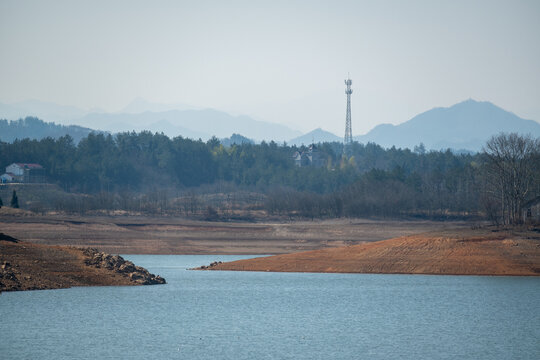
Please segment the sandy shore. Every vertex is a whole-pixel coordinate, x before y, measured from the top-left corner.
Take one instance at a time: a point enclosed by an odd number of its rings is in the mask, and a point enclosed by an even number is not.
[[[384,241],[327,249],[266,257],[216,264],[207,269],[213,270],[292,272],[353,273],[467,275],[495,275],[540,276],[540,232],[493,232],[485,231],[443,232],[400,237]]]

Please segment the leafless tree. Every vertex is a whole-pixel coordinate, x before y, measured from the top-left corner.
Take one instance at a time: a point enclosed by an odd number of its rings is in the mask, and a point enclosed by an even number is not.
[[[488,196],[498,201],[500,208],[500,216],[504,224],[518,224],[523,221],[521,208],[532,190],[540,180],[537,175],[540,167],[540,139],[519,135],[515,133],[502,133],[491,138],[486,144],[483,149],[486,161],[486,189]]]

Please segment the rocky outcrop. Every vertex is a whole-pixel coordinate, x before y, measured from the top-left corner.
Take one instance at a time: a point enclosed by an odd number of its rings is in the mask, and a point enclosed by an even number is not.
[[[104,268],[125,276],[129,278],[132,282],[143,285],[165,284],[166,283],[165,279],[158,275],[158,276],[150,273],[142,267],[134,265],[132,262],[124,259],[118,255],[110,255],[92,248],[88,248],[83,250],[84,255],[87,257],[84,264],[98,268]]]
[[[10,263],[5,260],[0,266],[0,290],[5,289],[20,290],[21,286],[20,282],[14,272],[12,267]]]
[[[52,246],[8,239],[0,239],[0,291],[16,291],[67,288],[77,286],[118,286],[164,284],[165,280],[159,276],[155,276],[143,268],[135,265],[119,256],[115,256],[100,252],[94,249],[84,249],[67,246]]]
[[[220,261],[215,261],[206,266],[204,265],[198,268],[192,269],[193,270],[210,270],[215,267],[223,263]]]

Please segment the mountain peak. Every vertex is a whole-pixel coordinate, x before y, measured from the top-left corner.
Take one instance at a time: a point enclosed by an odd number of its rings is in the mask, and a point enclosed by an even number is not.
[[[398,125],[377,126],[365,135],[354,138],[361,142],[374,142],[384,147],[389,147],[393,146],[411,149],[423,142],[427,148],[437,150],[449,148],[479,151],[485,142],[492,136],[502,132],[516,132],[522,134],[529,134],[540,137],[540,124],[534,121],[523,119],[514,114],[499,107],[488,101],[478,101],[471,98],[448,107],[438,107],[420,114],[405,122]]]
[[[463,106],[489,106],[498,107],[492,103],[488,101],[480,101],[470,98],[463,101],[453,105],[448,108]]]
[[[482,101],[478,101],[472,98],[469,98],[461,102],[454,105],[454,106],[457,105],[467,103],[479,103]]]
[[[323,128],[317,128],[303,135],[290,140],[289,144],[298,146],[311,144],[313,143],[342,141],[342,139],[334,134],[322,129]]]

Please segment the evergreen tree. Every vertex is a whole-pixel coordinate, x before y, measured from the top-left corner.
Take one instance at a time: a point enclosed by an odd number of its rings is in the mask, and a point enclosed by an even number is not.
[[[19,208],[18,198],[15,190],[13,190],[13,192],[10,204],[12,208]]]
[[[3,202],[1,198],[0,199],[0,209],[3,205]]]

